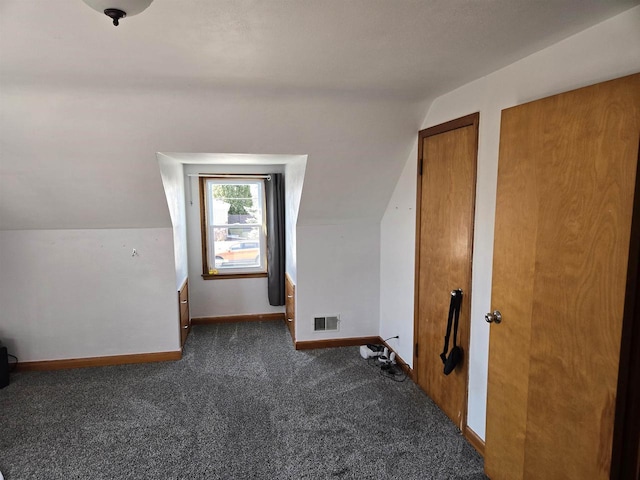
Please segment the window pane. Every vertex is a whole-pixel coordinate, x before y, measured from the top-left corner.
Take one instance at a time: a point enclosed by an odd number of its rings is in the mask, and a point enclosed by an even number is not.
[[[243,184],[233,183],[214,183],[212,186],[212,196],[213,200],[212,204],[212,223],[217,225],[224,224],[262,224],[263,215],[262,208],[263,210],[260,185],[256,182]]]
[[[214,241],[215,259],[215,269],[221,269],[255,267],[261,266],[261,259],[260,248],[261,244],[260,239],[261,226],[254,226],[250,227],[246,226],[239,227],[233,226],[227,227],[214,227],[214,235],[217,240]]]
[[[266,269],[266,237],[264,203],[264,184],[263,180],[243,179],[206,179],[206,244],[208,273],[213,275],[224,274],[263,273]]]

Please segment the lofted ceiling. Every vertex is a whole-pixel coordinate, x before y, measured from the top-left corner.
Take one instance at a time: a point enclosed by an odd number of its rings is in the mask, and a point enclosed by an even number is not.
[[[155,0],[143,14],[124,19],[118,27],[79,0],[0,0],[0,229],[169,227],[170,223],[155,155],[159,151],[309,155],[300,215],[302,223],[330,223],[380,218],[431,99],[639,4],[636,0]]]
[[[119,27],[112,26],[108,18],[87,7],[81,0],[0,0],[1,77],[37,82],[103,85],[146,85],[150,83],[186,88],[196,85],[320,91],[343,91],[421,99],[442,93],[512,62],[639,3],[633,0],[210,0],[156,0],[143,14],[123,20]]]

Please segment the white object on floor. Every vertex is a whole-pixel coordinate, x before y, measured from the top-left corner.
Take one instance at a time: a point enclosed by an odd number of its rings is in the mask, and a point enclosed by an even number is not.
[[[365,359],[373,357],[376,357],[380,355],[380,352],[375,352],[370,349],[365,345],[360,346],[360,352],[361,356]],[[2,480],[1,477],[0,480]]]

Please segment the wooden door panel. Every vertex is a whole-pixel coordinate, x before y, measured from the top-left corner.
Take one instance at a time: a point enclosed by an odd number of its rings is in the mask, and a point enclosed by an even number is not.
[[[486,472],[493,480],[525,478],[564,479],[606,479],[609,475],[628,254],[640,130],[640,74],[544,99],[504,111],[502,117],[494,253],[492,308],[502,311],[503,323],[491,326],[485,462]]]
[[[497,198],[494,248],[494,252],[500,252],[500,261],[493,264],[493,278],[499,278],[500,282],[493,282],[492,297],[501,299],[499,303],[502,313],[519,319],[517,323],[505,321],[499,325],[503,335],[509,338],[509,347],[498,350],[491,343],[489,353],[489,364],[502,364],[505,368],[489,369],[489,380],[493,389],[493,396],[487,406],[487,417],[492,419],[486,426],[485,457],[496,454],[485,463],[487,475],[494,479],[500,478],[497,472],[511,472],[513,479],[522,478],[523,473],[526,424],[526,409],[505,408],[505,404],[513,402],[526,405],[528,392],[529,357],[530,329],[535,268],[537,217],[530,214],[538,209],[538,198],[533,179],[535,174],[534,166],[527,156],[531,149],[530,138],[521,139],[520,132],[532,128],[526,114],[516,111],[509,111],[509,120],[515,127],[501,134],[500,158],[515,158],[510,164],[499,163],[500,193]],[[513,382],[514,375],[519,375],[524,381]]]
[[[609,472],[628,254],[637,158],[639,122],[628,115],[630,105],[640,105],[640,82],[635,81],[635,88],[626,80],[604,84],[555,97],[541,104],[550,129],[561,123],[569,124],[571,141],[567,143],[565,134],[556,142],[543,142],[542,153],[555,174],[539,185],[541,201],[539,219],[535,297],[533,315],[528,411],[535,412],[528,421],[527,449],[533,453],[525,457],[525,473],[537,472],[569,478],[609,478]],[[556,423],[551,441],[547,425]],[[549,110],[556,112],[551,118],[547,117]],[[547,468],[539,468],[540,460]]]
[[[419,348],[417,360],[417,373],[418,383],[459,428],[463,428],[465,419],[468,369],[467,358],[448,376],[443,374],[443,365],[439,357],[445,336],[451,291],[459,287],[464,292],[458,336],[458,345],[463,346],[464,356],[468,356],[469,334],[471,261],[475,191],[475,175],[477,136],[477,116],[476,123],[459,128],[423,138],[422,143],[423,170],[420,188],[420,226],[418,270],[417,337]]]

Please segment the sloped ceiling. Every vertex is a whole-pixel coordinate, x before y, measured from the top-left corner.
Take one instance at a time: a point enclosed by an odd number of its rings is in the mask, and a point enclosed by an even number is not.
[[[99,228],[171,226],[155,155],[158,151],[309,155],[299,220],[302,224],[347,222],[380,218],[402,166],[411,150],[430,99],[638,4],[629,0],[413,0],[319,0],[314,2],[282,0],[192,0],[184,2],[157,0],[140,15],[123,20],[119,28],[79,0],[0,0],[0,229]]]

